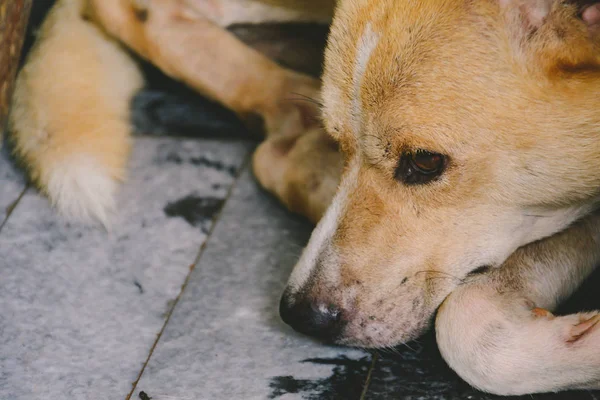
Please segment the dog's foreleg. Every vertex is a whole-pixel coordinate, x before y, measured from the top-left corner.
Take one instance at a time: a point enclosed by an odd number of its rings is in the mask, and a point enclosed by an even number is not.
[[[502,267],[469,279],[448,297],[440,309],[436,321],[437,340],[442,354],[451,367],[465,380],[480,389],[502,395],[512,395],[575,389],[600,388],[600,317],[597,311],[564,316],[553,316],[550,311],[575,290],[592,271],[600,260],[600,213],[595,213],[561,233],[518,250]]]
[[[184,1],[176,0],[90,0],[91,15],[108,32],[168,74],[238,113],[243,119],[256,115],[262,117],[267,132],[294,135],[316,122],[313,118],[318,110],[308,101],[295,102],[290,99],[305,96],[313,99],[318,96],[319,84],[317,80],[282,68],[275,63],[244,44],[225,29],[197,11],[188,7]]]
[[[129,101],[143,83],[141,75],[134,63],[118,44],[110,40],[102,31],[82,17],[85,5],[83,0],[60,0],[50,12],[39,32],[36,46],[18,77],[10,118],[10,129],[17,156],[22,159],[32,178],[64,215],[80,220],[96,219],[107,225],[109,211],[114,205],[114,196],[119,181],[123,179],[130,146]]]

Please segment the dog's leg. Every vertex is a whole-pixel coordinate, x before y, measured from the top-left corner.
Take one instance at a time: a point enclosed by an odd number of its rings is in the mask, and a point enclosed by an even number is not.
[[[244,44],[223,28],[215,24],[210,17],[191,8],[182,0],[90,0],[91,15],[111,34],[168,74],[235,111],[243,118],[259,115],[263,119],[267,133],[295,135],[316,122],[317,109],[309,102],[291,102],[290,98],[299,96],[318,97],[319,82],[307,76],[283,69],[275,63]]]
[[[31,177],[65,215],[80,220],[97,219],[106,225],[118,182],[123,179],[130,145],[129,101],[144,82],[135,64],[121,48],[93,24],[84,20],[82,14],[85,5],[83,0],[60,0],[51,11],[39,32],[39,39],[17,81],[10,119],[10,129],[16,152],[28,168]]]
[[[242,116],[261,115],[268,131],[296,135],[314,123],[313,117],[317,112],[310,102],[295,102],[286,101],[297,93],[312,97],[317,97],[318,85],[316,80],[285,70],[235,39],[232,35],[180,1],[170,0],[105,0],[99,1],[77,0],[59,0],[40,30],[40,38],[18,80],[13,106],[11,125],[17,154],[29,168],[31,177],[65,215],[81,220],[96,219],[106,224],[118,181],[122,179],[129,149],[129,101],[142,84],[142,78],[129,56],[104,33],[116,37],[173,76],[191,85],[238,112]],[[104,32],[83,18],[82,14],[103,26]]]
[[[596,213],[579,222],[562,233],[520,249],[500,268],[470,279],[451,294],[440,308],[436,321],[437,340],[442,354],[451,367],[468,382],[483,390],[504,395],[511,395],[564,390],[600,388],[600,316],[597,311],[564,316],[554,316],[549,312],[575,290],[592,271],[600,260],[600,213]]]
[[[343,160],[336,143],[321,128],[314,128],[306,133],[292,137],[275,136],[269,139],[259,146],[254,156],[253,163],[254,171],[257,178],[266,189],[275,195],[292,211],[304,215],[316,224],[323,215],[333,199],[342,174]]]

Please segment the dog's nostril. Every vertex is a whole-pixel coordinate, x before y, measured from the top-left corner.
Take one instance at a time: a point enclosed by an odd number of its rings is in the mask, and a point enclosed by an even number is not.
[[[335,306],[322,304],[316,304],[303,300],[292,303],[288,296],[284,295],[281,300],[280,305],[280,315],[283,321],[299,332],[327,341],[334,341],[339,335],[343,327],[342,316],[342,311]]]

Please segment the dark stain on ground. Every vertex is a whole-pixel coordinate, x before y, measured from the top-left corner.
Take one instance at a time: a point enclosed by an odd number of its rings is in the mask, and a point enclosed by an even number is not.
[[[595,399],[592,393],[586,391],[557,393],[507,397],[496,396],[478,391],[463,380],[447,366],[438,350],[433,333],[429,333],[417,342],[408,343],[410,347],[402,346],[389,353],[382,353],[372,373],[367,399],[421,399],[436,400],[542,400]]]
[[[473,388],[461,379],[450,369],[442,358],[437,348],[434,335],[430,333],[416,342],[412,342],[407,345],[401,346],[387,352],[382,352],[372,372],[367,398],[374,399],[410,399],[425,398],[429,400],[461,400],[465,399],[478,400],[485,400],[493,398],[486,394],[480,392]]]
[[[141,294],[145,293],[144,292],[143,286],[138,281],[134,281],[134,284],[138,289],[140,293]]]
[[[211,160],[205,157],[197,157],[195,158],[191,158],[190,161],[193,165],[206,167],[215,169],[219,171],[223,171],[227,173],[232,176],[236,175],[237,167],[233,165],[228,165],[223,163],[219,161]]]
[[[481,392],[470,386],[451,370],[443,359],[436,344],[434,332],[430,332],[418,340],[381,353],[372,371],[366,399],[389,400],[413,400],[417,399],[438,400],[592,400],[600,398],[600,391],[577,391],[539,394],[515,397],[501,397]],[[369,357],[356,361],[342,357],[332,359],[314,359],[303,361],[335,366],[332,375],[327,378],[312,380],[300,379],[290,376],[279,376],[272,378],[269,386],[272,390],[270,398],[274,399],[289,393],[299,394],[305,399],[347,399],[358,398],[370,364]],[[557,314],[565,314],[600,308],[600,299],[597,288],[600,283],[600,269],[597,269],[577,292],[557,310]]]
[[[413,400],[417,399],[442,400],[592,400],[600,398],[600,392],[578,391],[507,397],[496,396],[478,391],[460,378],[444,361],[436,345],[434,332],[430,332],[417,341],[381,353],[371,373],[371,377],[365,399],[390,400]],[[292,376],[278,376],[271,378],[269,386],[272,390],[269,398],[275,399],[287,394],[300,394],[303,399],[313,400],[328,399],[359,399],[371,364],[371,357],[354,360],[341,356],[336,358],[326,359],[309,359],[302,362],[335,366],[330,377],[310,380],[296,378]]]
[[[181,217],[192,226],[201,228],[205,234],[207,233],[211,222],[215,216],[222,208],[224,203],[224,199],[212,197],[200,197],[196,195],[189,195],[184,198],[168,204],[164,209],[165,214],[169,217]]]
[[[298,379],[292,376],[277,376],[272,378],[269,386],[271,390],[270,399],[275,399],[287,394],[301,394],[303,399],[314,400],[343,400],[351,400],[360,398],[367,376],[369,368],[372,362],[370,356],[365,357],[357,360],[351,359],[344,356],[340,356],[335,358],[317,358],[304,360],[303,363],[310,363],[320,365],[329,365],[333,366],[332,374],[328,377],[320,379]]]
[[[153,398],[149,396],[148,395],[148,394],[143,391],[140,391],[138,395],[139,399],[142,400],[150,400]]]
[[[184,160],[179,154],[173,153],[169,153],[164,159],[164,161],[177,164],[190,163],[196,166],[200,166],[209,168],[214,169],[220,172],[224,172],[231,176],[235,176],[238,168],[234,165],[224,163],[220,161],[210,159],[205,156],[194,157]]]
[[[183,164],[185,162],[181,156],[179,154],[175,153],[170,153],[165,157],[164,161],[171,163],[173,163],[179,165]]]

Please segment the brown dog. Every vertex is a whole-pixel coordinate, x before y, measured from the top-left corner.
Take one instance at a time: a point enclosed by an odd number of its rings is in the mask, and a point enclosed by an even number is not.
[[[568,3],[560,0],[423,0],[418,2],[343,0],[337,6],[327,52],[322,96],[326,129],[340,145],[342,152],[306,117],[312,110],[284,100],[291,91],[315,98],[318,84],[306,76],[283,69],[238,41],[222,27],[234,22],[289,21],[327,21],[332,13],[332,2],[277,0],[64,0],[57,5],[42,30],[42,40],[19,78],[12,121],[18,152],[30,168],[32,176],[64,214],[107,221],[117,181],[123,177],[128,146],[127,103],[142,82],[133,62],[110,38],[118,40],[171,75],[234,110],[243,118],[256,113],[264,119],[269,138],[255,154],[254,167],[259,181],[293,210],[317,220],[325,213],[293,273],[281,303],[282,318],[298,330],[342,344],[370,347],[391,346],[415,338],[430,326],[435,310],[438,344],[446,360],[464,379],[481,389],[500,394],[517,394],[580,388],[600,388],[600,317],[597,312],[555,317],[549,311],[578,287],[600,261],[600,214],[596,211],[600,184],[600,118],[596,104],[600,95],[600,6],[595,2]]]

